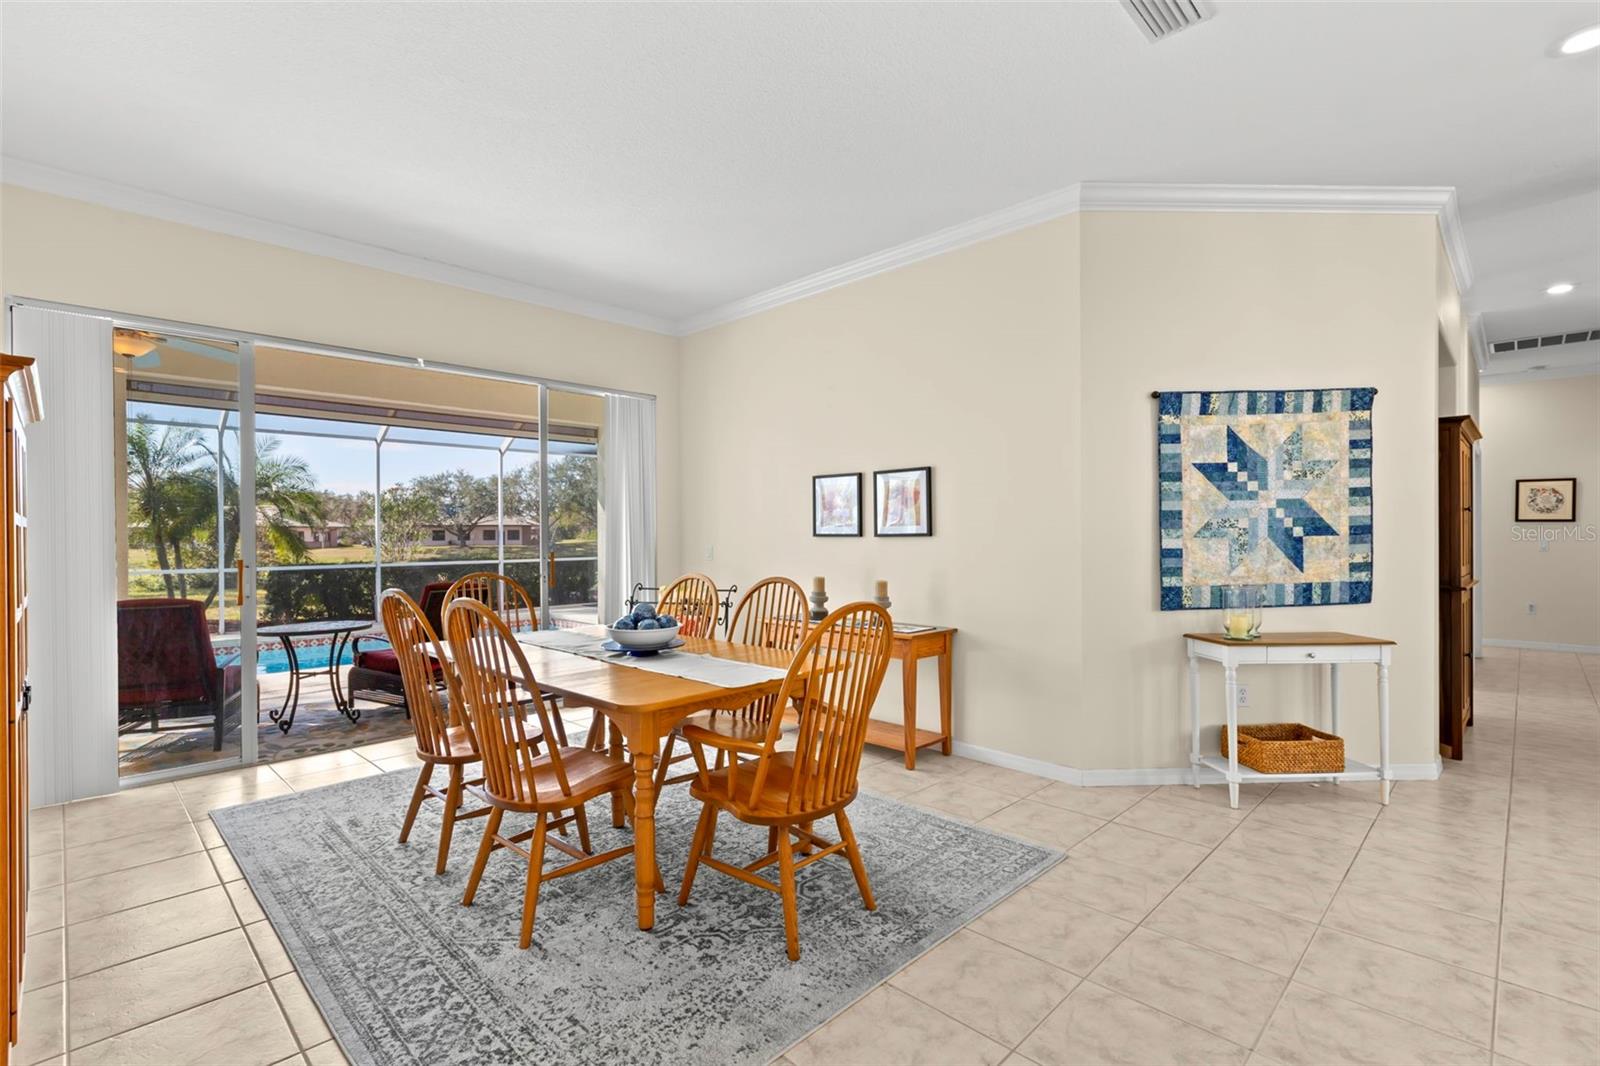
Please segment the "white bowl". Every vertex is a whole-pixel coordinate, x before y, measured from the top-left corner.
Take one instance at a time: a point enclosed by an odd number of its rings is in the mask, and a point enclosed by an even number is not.
[[[640,630],[626,630],[607,627],[608,634],[613,641],[625,648],[640,650],[660,650],[679,637],[678,627]]]

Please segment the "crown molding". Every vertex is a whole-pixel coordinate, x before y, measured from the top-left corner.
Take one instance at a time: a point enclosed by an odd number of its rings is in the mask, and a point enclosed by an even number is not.
[[[332,236],[17,159],[0,156],[0,180],[18,186],[375,269],[662,334],[683,336],[747,317],[839,287],[1021,229],[1081,211],[1135,211],[1432,214],[1438,219],[1443,244],[1460,294],[1471,288],[1472,276],[1453,187],[1195,184],[1090,182],[1069,186],[676,321],[542,288],[460,266]]]
[[[1471,286],[1471,272],[1456,206],[1456,190],[1448,187],[1131,183],[1093,182],[1070,186],[920,238],[680,320],[675,331],[682,336],[727,323],[1022,228],[1081,211],[1418,214],[1435,216],[1458,289],[1463,295]]]
[[[669,335],[675,332],[672,322],[661,317],[565,294],[444,262],[337,237],[9,157],[0,157],[0,182],[297,251],[567,313]]]
[[[680,320],[677,324],[678,335],[687,335],[743,318],[979,242],[1078,211],[1078,185],[1058,190],[938,231]]]

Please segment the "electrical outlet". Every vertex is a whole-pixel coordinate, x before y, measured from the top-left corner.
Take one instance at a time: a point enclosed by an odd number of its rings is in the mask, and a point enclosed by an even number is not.
[[[714,557],[714,547],[709,545],[705,547],[704,554],[705,561],[711,561]]]
[[[1243,707],[1248,706],[1248,686],[1240,684],[1236,686],[1237,692],[1237,702],[1238,706]]]
[[[1532,602],[1527,604],[1527,613],[1534,616],[1537,612],[1537,604]]]

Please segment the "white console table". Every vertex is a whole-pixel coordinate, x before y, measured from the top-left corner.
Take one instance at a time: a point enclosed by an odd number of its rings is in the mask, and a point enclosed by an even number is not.
[[[1229,787],[1230,806],[1237,808],[1241,781],[1381,781],[1381,802],[1388,804],[1391,784],[1390,747],[1389,672],[1393,640],[1334,632],[1267,633],[1248,641],[1231,640],[1218,633],[1185,633],[1188,659],[1188,698],[1191,721],[1191,782],[1199,788],[1202,766],[1220,772]],[[1238,766],[1238,667],[1249,665],[1328,665],[1330,682],[1331,731],[1340,737],[1340,667],[1351,663],[1368,663],[1377,666],[1380,762],[1377,767],[1347,759],[1343,773],[1263,773]],[[1199,706],[1199,663],[1203,660],[1219,663],[1223,669],[1229,748],[1227,757],[1201,754]]]

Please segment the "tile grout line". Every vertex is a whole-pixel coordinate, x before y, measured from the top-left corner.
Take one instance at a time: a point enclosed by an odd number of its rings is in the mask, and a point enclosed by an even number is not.
[[[161,948],[124,959],[77,974],[69,974],[62,980],[78,980],[124,964],[146,959],[180,947],[184,947],[232,930],[221,930],[200,936]],[[225,886],[220,881],[218,884],[163,898],[139,906],[146,906],[169,901],[179,899],[215,889],[223,889],[226,896]],[[109,912],[76,924],[85,924],[90,921],[95,921],[139,909],[137,906],[119,911]],[[233,928],[245,928],[241,922]],[[63,930],[71,927],[64,925]],[[239,915],[235,914],[236,922]],[[70,967],[70,958],[67,963]]]
[[[305,1047],[285,1007],[271,976],[267,974],[267,967],[263,965],[260,953],[255,943],[246,930],[246,925],[231,892],[227,892],[226,882],[221,882],[219,874],[219,883],[223,888],[226,897],[232,910],[239,929],[244,935],[246,944],[258,968],[262,972],[264,981],[282,1020],[290,1033],[297,1049],[297,1053],[304,1053]],[[293,968],[291,959],[291,973],[295,975],[298,981],[298,970]],[[252,891],[249,886],[248,881],[244,881],[246,891]],[[227,848],[225,839],[222,847]],[[209,812],[204,816],[209,818]],[[231,858],[231,849],[228,850]],[[215,863],[213,869],[215,873]]]
[[[1501,997],[1501,970],[1505,929],[1506,888],[1513,807],[1515,800],[1515,779],[1517,736],[1520,730],[1522,654],[1519,650],[1517,658],[1517,674],[1515,695],[1513,700],[1511,730],[1511,747],[1507,768],[1507,803],[1501,875],[1501,896],[1496,937],[1494,984],[1490,1017],[1490,1045],[1491,1057],[1495,1054],[1498,1041],[1498,1013]],[[1476,711],[1476,693],[1474,693],[1474,714]]]
[[[1257,801],[1251,808],[1249,813],[1234,824],[1233,828],[1220,840],[1208,850],[1206,857],[1200,860],[1181,878],[1170,888],[1164,893],[1159,901],[1153,906],[1148,909],[1138,922],[1132,923],[1133,928],[1123,935],[1113,947],[1090,969],[1090,973],[1084,976],[1080,984],[1085,983],[1093,984],[1094,986],[1124,997],[1149,1009],[1154,1010],[1168,1017],[1174,1018],[1178,1021],[1186,1025],[1204,1032],[1206,1032],[1235,1046],[1242,1046],[1214,1031],[1185,1020],[1176,1016],[1157,1006],[1148,1003],[1137,997],[1125,992],[1110,988],[1098,982],[1092,980],[1093,973],[1103,964],[1105,960],[1119,948],[1140,929],[1146,929],[1144,922],[1171,897],[1174,892],[1188,882],[1194,871],[1199,869],[1200,866],[1216,852],[1228,838],[1232,836],[1234,832],[1248,820],[1250,814],[1269,796],[1275,791],[1278,786],[1274,784],[1267,794]],[[1050,1016],[1056,1008],[1052,1008],[1052,1010],[1048,1012],[1030,1029],[1028,1033],[1018,1045],[1011,1050],[1015,1051],[1020,1048],[1021,1044],[1026,1042]],[[1157,789],[1152,789],[1152,791],[1141,797],[1118,815],[1132,809],[1156,793]],[[1100,827],[1093,832],[1087,835],[1078,842],[1079,844],[1100,832],[1107,826],[1113,824],[1117,824],[1122,825],[1122,823],[1115,823],[1111,820],[1108,820]],[[1158,936],[1164,936],[1169,935],[1150,928],[1148,931]],[[1254,1044],[1244,1048],[1248,1055],[1254,1051]],[[1199,945],[1191,944],[1189,945],[1203,951],[1212,951]],[[1116,863],[1114,860],[1107,859],[1099,861],[1111,862],[1119,866],[1124,864]],[[1171,938],[1187,944],[1189,942],[1176,937]],[[1131,828],[1136,829],[1139,827],[1123,825],[1123,828]],[[1212,952],[1220,957],[1227,958],[1227,956],[1223,956],[1218,952]],[[1128,866],[1131,869],[1137,869],[1137,867]],[[1140,830],[1146,832],[1154,832],[1149,830]],[[1241,961],[1231,959],[1229,961]],[[1246,963],[1243,965],[1252,965]]]

